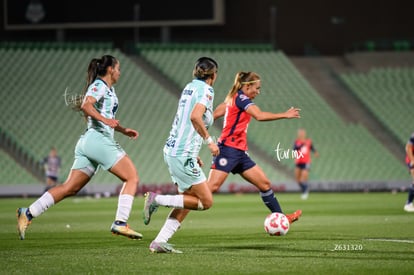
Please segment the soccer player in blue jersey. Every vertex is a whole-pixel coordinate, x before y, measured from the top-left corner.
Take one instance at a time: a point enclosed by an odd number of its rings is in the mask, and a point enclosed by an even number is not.
[[[70,174],[64,183],[49,190],[27,208],[21,208],[17,209],[18,230],[20,239],[24,240],[26,230],[32,220],[42,214],[50,207],[67,197],[74,195],[88,183],[99,167],[109,171],[124,182],[119,197],[115,220],[111,227],[112,233],[135,239],[142,239],[141,234],[129,228],[127,223],[139,182],[138,174],[133,163],[127,154],[114,139],[114,130],[134,139],[138,138],[138,132],[133,129],[123,127],[115,117],[118,107],[118,99],[113,85],[120,79],[120,62],[114,57],[107,54],[98,59],[92,59],[88,66],[87,84],[85,88],[85,94],[82,101],[77,103],[75,107],[83,112],[87,121],[87,130],[80,138],[75,148],[75,159]]]
[[[219,155],[219,149],[208,132],[208,128],[213,124],[213,107],[214,91],[212,86],[216,80],[218,66],[216,61],[208,57],[202,57],[197,60],[193,72],[194,79],[186,85],[182,92],[178,107],[169,136],[164,147],[164,158],[169,170],[172,180],[178,187],[179,195],[160,195],[150,192],[145,194],[145,201],[143,215],[145,224],[149,224],[152,213],[161,205],[174,208],[169,215],[158,235],[150,245],[150,252],[163,253],[169,252],[182,253],[174,248],[167,241],[178,229],[181,225],[179,215],[181,209],[198,210],[205,210],[211,207],[213,202],[212,194],[206,182],[206,178],[200,167],[202,163],[198,156],[203,140],[207,144],[213,156]]]
[[[408,191],[408,198],[404,207],[405,212],[414,212],[413,199],[414,201],[414,133],[413,133],[410,138],[406,145],[406,162],[413,180],[413,182],[410,187]]]
[[[280,113],[276,113],[263,111],[254,103],[254,99],[260,94],[261,84],[261,78],[256,72],[237,72],[233,85],[226,97],[225,101],[214,110],[214,119],[224,116],[224,121],[221,135],[218,140],[220,152],[218,156],[214,157],[208,181],[210,189],[213,193],[218,191],[227,178],[229,173],[240,174],[244,179],[258,188],[262,200],[266,207],[273,213],[283,213],[282,209],[271,187],[271,182],[262,169],[252,160],[248,154],[247,132],[251,117],[258,121],[272,121],[284,119],[300,118],[300,109],[291,107],[286,112]],[[302,214],[302,210],[298,210],[293,213],[286,215],[290,223],[296,222]]]

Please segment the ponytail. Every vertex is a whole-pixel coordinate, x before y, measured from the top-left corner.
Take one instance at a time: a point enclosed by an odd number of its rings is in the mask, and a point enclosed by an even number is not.
[[[230,104],[232,103],[232,100],[235,94],[240,90],[241,90],[244,85],[250,85],[255,82],[260,81],[260,77],[257,73],[253,72],[238,72],[235,77],[235,79],[232,87],[228,93],[225,99],[225,103]]]
[[[204,81],[213,76],[213,74],[217,72],[218,67],[218,63],[213,59],[209,57],[200,57],[196,62],[194,66],[193,72],[193,76],[197,78],[197,79],[204,80]]]
[[[87,69],[87,73],[86,82],[83,90],[82,97],[84,97],[87,91],[89,86],[95,81],[97,77],[101,76],[102,77],[106,75],[109,66],[110,67],[115,67],[115,66],[118,62],[118,60],[114,57],[110,55],[105,55],[100,58],[93,58],[90,62]],[[81,110],[82,100],[78,100],[74,109],[77,110]]]

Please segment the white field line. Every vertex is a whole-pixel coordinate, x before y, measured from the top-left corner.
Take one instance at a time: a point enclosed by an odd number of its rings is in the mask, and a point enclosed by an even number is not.
[[[406,243],[410,243],[414,244],[414,240],[410,240],[398,239],[365,239],[363,240],[372,241],[376,241],[389,242]]]

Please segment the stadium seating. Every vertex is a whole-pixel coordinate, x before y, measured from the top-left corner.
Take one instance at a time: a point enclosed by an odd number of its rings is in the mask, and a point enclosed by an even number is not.
[[[0,67],[0,72],[5,79],[0,85],[4,97],[0,103],[3,113],[1,128],[15,138],[17,143],[37,159],[42,159],[52,146],[56,146],[63,161],[62,178],[66,177],[72,163],[75,143],[86,127],[83,117],[66,106],[64,94],[67,87],[69,96],[82,93],[87,63],[92,58],[111,53],[121,61],[122,78],[115,88],[120,101],[120,107],[117,117],[123,125],[136,129],[141,133],[137,141],[130,141],[127,137],[117,134],[116,138],[133,160],[138,169],[142,183],[170,183],[170,178],[162,157],[162,148],[172,122],[181,88],[190,80],[194,61],[201,56],[212,56],[219,61],[219,77],[215,86],[215,104],[221,103],[234,80],[235,73],[242,70],[259,72],[263,79],[261,95],[255,100],[263,110],[282,112],[294,105],[302,108],[302,118],[298,120],[286,120],[258,123],[253,120],[249,128],[249,143],[260,151],[250,150],[251,156],[260,164],[272,181],[278,182],[290,179],[276,168],[282,166],[293,169],[293,159],[278,161],[275,150],[278,144],[285,150],[291,149],[298,127],[306,128],[322,157],[314,160],[311,176],[313,180],[334,181],[378,181],[406,179],[406,172],[402,164],[396,159],[360,125],[349,125],[343,122],[330,107],[305,80],[282,52],[276,52],[264,47],[255,48],[197,47],[186,47],[184,51],[179,46],[165,49],[149,46],[140,48],[140,54],[163,73],[177,84],[177,93],[173,94],[165,89],[127,56],[117,49],[96,47],[59,47],[50,45],[46,47],[13,45],[0,46],[0,57],[4,66]],[[101,172],[94,177],[93,182],[120,183],[112,174]],[[200,153],[206,164],[206,174],[211,158],[205,146]],[[1,175],[0,184],[16,182]],[[220,128],[212,128],[211,133],[217,138],[220,133]],[[10,170],[16,177],[19,172],[18,166]],[[229,181],[241,181],[240,177],[230,176]],[[263,151],[268,157],[262,158]],[[18,180],[26,182],[28,178]],[[14,160],[7,158],[8,163]]]
[[[40,181],[33,177],[30,173],[26,171],[13,160],[7,153],[0,149],[0,168],[1,166],[0,173],[0,185],[5,183],[10,184],[19,184],[36,183]]]
[[[402,144],[406,143],[410,135],[414,130],[412,124],[414,84],[414,68],[375,68],[366,73],[356,73],[342,74],[341,78],[354,93],[381,122],[400,140]]]
[[[40,160],[47,154],[51,146],[56,146],[59,154],[63,160],[63,179],[67,174],[71,167],[73,156],[73,150],[77,140],[86,127],[82,116],[70,110],[65,104],[64,91],[69,86],[69,96],[81,93],[86,75],[87,62],[92,58],[108,53],[117,57],[121,60],[123,78],[117,86],[117,92],[120,102],[119,118],[123,124],[142,131],[141,139],[133,142],[118,136],[125,149],[136,162],[138,168],[150,170],[153,175],[152,179],[159,181],[169,181],[168,174],[159,172],[153,173],[156,168],[154,164],[163,165],[159,156],[155,162],[152,156],[157,152],[161,155],[161,145],[155,145],[155,152],[149,153],[151,148],[150,144],[155,140],[161,140],[157,143],[162,144],[167,133],[157,132],[157,122],[159,115],[152,112],[170,111],[175,106],[164,91],[138,68],[124,55],[119,50],[73,49],[54,49],[6,48],[0,50],[0,56],[5,58],[7,65],[2,67],[2,72],[9,81],[2,83],[2,90],[7,92],[1,104],[4,111],[5,117],[2,127],[17,139],[18,143],[32,152],[34,156]],[[94,180],[98,182],[110,183],[120,181],[107,173],[98,173]],[[158,101],[159,94],[166,98],[165,103],[161,105]],[[144,172],[142,178],[148,174]],[[147,127],[151,133],[146,132]]]
[[[300,127],[306,128],[321,156],[319,159],[315,159],[311,175],[314,180],[377,181],[406,179],[406,174],[403,165],[397,160],[375,139],[361,125],[346,125],[330,107],[305,80],[282,52],[266,51],[242,51],[224,50],[220,51],[198,50],[163,50],[147,48],[140,51],[141,55],[153,64],[162,72],[180,85],[184,85],[188,78],[194,61],[201,56],[210,56],[219,61],[219,75],[215,88],[215,100],[216,104],[223,100],[234,80],[235,73],[239,71],[257,71],[263,79],[261,95],[254,100],[264,110],[279,112],[283,112],[291,106],[299,106],[302,110],[302,118],[298,120],[288,120],[260,123],[252,122],[249,127],[249,141],[259,147],[271,157],[276,158],[274,150],[279,142],[285,150],[291,149],[296,131]],[[293,168],[293,161],[285,161],[281,163]]]
[[[51,146],[56,146],[63,161],[62,173],[62,180],[66,177],[72,164],[74,147],[78,138],[86,127],[83,117],[66,106],[64,94],[67,87],[68,97],[81,93],[86,75],[87,62],[94,57],[98,57],[104,54],[112,54],[120,60],[122,73],[121,80],[116,86],[117,94],[120,100],[120,107],[117,117],[123,125],[137,129],[140,133],[138,140],[132,141],[117,133],[116,138],[133,160],[138,169],[142,183],[170,183],[170,178],[162,157],[162,148],[171,126],[172,120],[176,111],[179,91],[176,96],[170,93],[163,88],[126,56],[118,50],[110,49],[80,49],[53,47],[43,48],[22,46],[14,47],[7,46],[0,49],[0,56],[6,65],[1,67],[0,71],[8,81],[0,83],[2,91],[7,91],[0,103],[4,116],[1,127],[10,135],[14,136],[18,144],[23,147],[39,160],[43,159]],[[111,174],[99,172],[91,182],[114,183],[121,182]],[[283,180],[287,177],[280,174],[272,167],[268,165],[264,168],[275,178]],[[211,160],[208,150],[203,149],[202,156],[206,164],[206,174]],[[11,183],[5,178],[1,177],[0,183]],[[185,73],[191,80],[191,69]],[[11,173],[17,174],[18,170],[14,169]]]

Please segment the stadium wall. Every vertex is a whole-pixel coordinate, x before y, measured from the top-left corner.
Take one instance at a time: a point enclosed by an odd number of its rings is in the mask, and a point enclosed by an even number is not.
[[[402,0],[386,1],[332,1],[326,0],[304,1],[263,0],[253,2],[246,0],[224,0],[224,24],[209,26],[192,26],[172,27],[169,31],[169,39],[173,42],[212,42],[265,43],[274,42],[277,47],[289,54],[304,54],[316,49],[323,55],[339,53],[366,45],[371,49],[380,48],[392,48],[395,40],[407,40],[408,48],[413,49],[414,39],[412,29],[414,18],[411,14],[411,2]],[[140,18],[153,20],[174,19],[174,14],[178,14],[182,17],[200,13],[199,5],[190,4],[188,0],[173,1],[174,13],[165,1],[133,0],[122,1],[122,5],[114,5],[113,1],[103,0],[98,6],[93,2],[75,0],[69,1],[65,0],[57,2],[50,0],[42,0],[45,6],[50,5],[45,15],[44,21],[60,18],[72,18],[75,13],[80,18],[105,19],[105,15],[112,20],[133,20],[133,7],[135,3],[141,4]],[[60,38],[69,41],[113,41],[117,47],[125,49],[126,45],[134,40],[135,31],[131,28],[107,29],[75,29],[62,32],[48,30],[42,31],[6,31],[2,19],[0,30],[0,40],[54,40],[60,32]],[[139,29],[139,40],[145,42],[158,42],[163,34],[163,29],[151,27]],[[17,5],[22,8],[12,10],[7,14],[11,21],[16,22],[28,23],[25,15],[27,6],[30,1],[23,1]],[[272,19],[271,12],[272,6],[276,17]],[[4,14],[4,5],[0,5],[1,14]],[[76,13],[71,12],[70,8],[76,8]],[[111,11],[108,15],[107,7],[111,7]]]
[[[310,183],[311,188],[311,192],[394,192],[405,192],[411,183],[410,181],[400,181],[344,182],[339,181],[335,182],[321,181],[315,181]],[[0,197],[37,197],[44,193],[45,184],[32,184],[6,185],[0,185]],[[121,189],[122,185],[117,183],[111,184],[95,184],[87,184],[78,194],[81,196],[92,196],[96,197],[109,196],[114,196],[118,194]],[[257,193],[258,191],[256,187],[246,182],[233,182],[227,181],[218,192],[220,193]],[[143,195],[145,192],[150,191],[166,194],[174,194],[177,192],[175,186],[169,182],[164,184],[140,184],[137,195]],[[272,182],[272,188],[276,193],[291,192],[300,192],[296,183],[291,181],[285,182]]]

